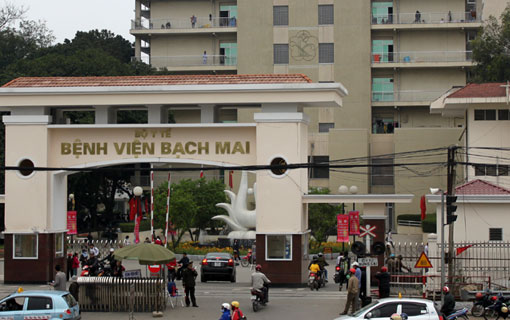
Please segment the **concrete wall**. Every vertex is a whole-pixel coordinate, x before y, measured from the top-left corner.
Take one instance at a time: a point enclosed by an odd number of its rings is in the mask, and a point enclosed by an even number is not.
[[[395,78],[395,89],[398,85],[399,90],[434,91],[438,91],[438,97],[443,93],[452,88],[452,86],[464,86],[466,83],[466,77],[465,70],[452,68],[450,69],[434,69],[422,69],[418,72],[412,69],[401,69],[396,71]]]
[[[483,0],[482,19],[486,20],[491,15],[499,19],[504,9],[510,4],[510,0]]]
[[[445,51],[466,51],[466,38],[464,30],[440,30],[434,31],[428,30],[424,31],[401,32],[393,39],[396,46],[396,51],[404,52],[407,51],[436,51],[440,52]]]
[[[457,0],[435,1],[407,0],[409,1],[399,1],[399,9],[401,13],[413,13],[417,10],[423,13],[432,12],[432,13],[443,12],[447,13],[450,9],[453,12],[465,12],[465,0]]]
[[[151,3],[151,18],[154,19],[170,18],[170,22],[174,19],[188,19],[191,27],[191,22],[189,18],[193,15],[197,17],[207,17],[211,14],[216,17],[219,12],[219,5],[216,6],[216,10],[214,10],[214,1],[193,1],[193,5],[191,7],[189,1],[176,1],[154,0]]]
[[[224,41],[227,42],[236,42],[235,36],[222,34],[217,34],[216,36],[210,35],[197,34],[192,36],[177,36],[173,37],[161,36],[153,36],[151,42],[151,53],[153,57],[170,56],[188,56],[186,55],[202,56],[205,49],[208,55],[219,55],[219,43]]]

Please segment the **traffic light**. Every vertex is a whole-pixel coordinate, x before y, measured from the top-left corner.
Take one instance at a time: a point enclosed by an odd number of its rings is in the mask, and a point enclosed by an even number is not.
[[[457,196],[451,195],[447,195],[446,202],[447,219],[446,224],[450,224],[454,223],[457,219],[457,216],[455,215],[454,214],[457,209],[456,200],[457,202]]]

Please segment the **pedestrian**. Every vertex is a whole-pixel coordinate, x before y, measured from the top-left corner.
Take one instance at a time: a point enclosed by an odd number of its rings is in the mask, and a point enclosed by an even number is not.
[[[82,252],[80,256],[81,267],[85,266],[88,259],[88,253],[86,248],[84,248],[83,247]]]
[[[173,282],[175,280],[176,276],[176,271],[177,261],[175,257],[174,259],[167,263],[166,265],[168,269],[168,280],[169,282]]]
[[[73,256],[72,252],[70,252],[67,254],[66,265],[66,280],[68,281],[71,279],[72,275]]]
[[[193,29],[194,27],[195,29],[195,25],[197,21],[197,20],[196,16],[193,14],[190,18],[191,24]]]
[[[348,312],[350,306],[352,305],[352,312],[354,313],[356,310],[356,300],[358,299],[359,285],[359,281],[357,277],[355,275],[356,269],[352,268],[348,271],[350,271],[350,277],[348,283],[348,293],[345,307],[344,312],[339,314],[342,315],[346,315]]]
[[[392,253],[388,259],[387,259],[386,263],[388,267],[389,271],[391,274],[395,274],[397,271],[396,267],[395,254]]]
[[[76,251],[73,256],[72,265],[72,275],[75,276],[77,275],[78,269],[80,265],[80,262],[78,258],[78,254]]]
[[[114,259],[115,263],[112,267],[112,269],[113,277],[122,278],[123,274],[123,271],[125,271],[125,269],[122,265],[122,261],[120,260],[115,260]]]
[[[185,302],[187,307],[191,306],[190,305],[190,300],[193,307],[198,307],[195,296],[195,286],[196,282],[195,280],[198,274],[196,270],[193,268],[193,264],[191,260],[187,265],[186,269],[183,271],[182,276],[182,280],[185,291]]]
[[[232,320],[245,320],[246,318],[243,313],[240,309],[240,303],[237,301],[233,301],[231,302],[232,314]]]
[[[381,271],[376,274],[375,277],[378,281],[379,294],[379,298],[385,298],[389,297],[390,291],[390,274],[388,273],[388,269],[386,266],[382,266],[384,267],[381,267]]]
[[[411,272],[411,269],[403,264],[403,259],[402,255],[399,255],[396,260],[395,263],[395,269],[396,269],[398,273],[403,273],[403,269],[407,270],[407,272]]]
[[[236,261],[240,260],[239,253],[240,248],[239,241],[238,239],[234,239],[233,246],[233,252],[234,260]]]
[[[230,309],[230,304],[226,303],[223,303],[221,307],[221,315],[219,319],[220,320],[231,320]]]
[[[144,243],[151,243],[150,239],[148,238],[150,237],[146,237],[144,241]]]
[[[421,13],[417,10],[415,14],[415,21],[413,22],[417,23],[421,23]]]
[[[155,242],[155,244],[163,246],[163,243],[160,237],[161,236],[157,236]]]
[[[89,246],[89,252],[95,254],[93,255],[97,258],[99,258],[100,254],[100,252],[98,248],[93,245],[95,244],[90,243]]]
[[[203,58],[203,64],[206,65],[207,63],[207,53],[204,49]]]
[[[76,301],[79,301],[79,285],[77,282],[77,276],[75,275],[73,275],[71,279],[71,283],[69,287],[69,291]]]
[[[360,295],[362,291],[361,289],[362,279],[362,272],[358,262],[354,261],[350,267],[355,269],[355,273],[354,275],[358,280],[358,295]],[[359,305],[359,303],[358,305],[359,299],[355,299],[355,308],[358,309]]]
[[[452,14],[450,10],[448,13],[448,22],[452,22]]]
[[[56,265],[55,268],[56,271],[55,280],[49,284],[55,288],[55,290],[62,291],[66,291],[66,275],[65,273],[61,271],[61,267],[60,265]]]

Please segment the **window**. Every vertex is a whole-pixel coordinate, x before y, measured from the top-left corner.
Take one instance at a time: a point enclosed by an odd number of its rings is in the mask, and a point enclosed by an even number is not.
[[[66,302],[69,308],[71,308],[77,305],[77,302],[71,294],[67,294],[62,297]]]
[[[394,134],[394,128],[399,128],[399,123],[396,121],[394,121],[394,115],[390,113],[376,113],[374,112],[372,116],[372,134]]]
[[[500,176],[508,176],[509,174],[509,166],[507,165],[498,165],[498,170],[497,175]]]
[[[376,165],[371,167],[371,183],[373,186],[378,185],[383,185],[394,186],[394,168],[393,166],[394,162],[394,158],[373,158],[372,161],[372,165]],[[380,166],[382,165],[388,165],[386,166]]]
[[[372,62],[378,63],[381,62],[393,62],[394,52],[393,38],[388,40],[373,40],[372,43]]]
[[[310,168],[309,173],[309,177],[312,179],[329,179],[329,167],[313,167],[315,168]],[[329,162],[329,156],[309,156],[308,161],[309,163],[318,164],[326,164],[326,166]]]
[[[288,6],[274,6],[273,9],[273,25],[276,26],[288,26]]]
[[[497,166],[495,165],[486,165],[486,176],[496,176],[497,174]]]
[[[13,249],[13,259],[38,259],[38,238],[37,234],[14,234]]]
[[[0,315],[2,311],[3,312],[21,311],[20,313],[23,312],[23,308],[25,300],[25,297],[18,297],[20,296],[13,298],[7,300],[0,304]]]
[[[374,2],[373,0],[372,5],[372,24],[388,24],[393,22],[393,2]]]
[[[62,233],[59,233],[55,234],[55,245],[56,257],[63,257],[64,255],[64,234]]]
[[[372,78],[372,101],[394,101],[394,87],[393,78]]]
[[[509,166],[507,165],[487,165],[481,164],[479,165],[474,165],[475,175],[476,176],[508,176],[509,174]]]
[[[334,44],[332,43],[320,43],[319,46],[319,63],[334,63]]]
[[[292,235],[266,235],[266,260],[292,260]]]
[[[474,166],[475,172],[475,176],[485,176],[485,166],[483,165],[476,165]]]
[[[335,124],[333,123],[319,123],[319,132],[321,133],[325,133],[329,132],[329,130],[334,128],[335,126]]]
[[[475,110],[475,121],[484,120],[496,120],[496,110],[492,109],[488,109],[486,110]]]
[[[52,303],[52,299],[48,297],[29,297],[28,300],[27,310],[49,310],[53,309]]]
[[[397,312],[397,308],[398,304],[396,303],[390,303],[383,305],[374,309],[371,311],[372,315],[371,319],[372,318],[387,318],[391,317],[391,315]]]
[[[405,303],[403,304],[402,305],[402,312],[407,314],[409,316],[419,316],[423,314],[427,314],[427,309],[425,304],[415,303]]]
[[[318,24],[321,25],[329,25],[334,24],[334,6],[332,5],[319,5],[318,8]]]
[[[509,114],[509,110],[507,109],[500,109],[502,110],[498,110],[498,120],[510,120]]]
[[[235,42],[221,42],[220,45],[220,64],[225,65],[237,65],[237,43]]]
[[[502,241],[503,239],[503,235],[502,228],[489,228],[489,241]]]
[[[288,64],[289,62],[289,49],[288,44],[274,44],[274,64]]]

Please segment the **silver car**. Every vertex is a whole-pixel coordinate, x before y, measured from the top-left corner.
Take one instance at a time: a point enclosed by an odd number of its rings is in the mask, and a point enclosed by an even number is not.
[[[336,320],[364,320],[368,319],[373,320],[389,320],[394,313],[406,313],[409,320],[441,320],[440,314],[434,302],[430,300],[406,298],[383,298],[385,299],[376,300],[351,315],[346,315],[336,318]]]

